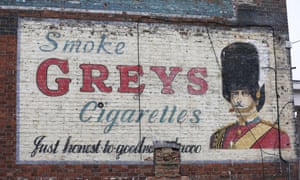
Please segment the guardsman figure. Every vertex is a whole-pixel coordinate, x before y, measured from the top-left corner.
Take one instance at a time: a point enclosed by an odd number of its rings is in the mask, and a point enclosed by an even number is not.
[[[226,100],[231,103],[232,107],[231,111],[234,112],[237,117],[237,121],[218,130],[210,137],[210,148],[215,149],[235,149],[268,148],[289,148],[290,146],[289,136],[283,131],[277,128],[275,124],[264,120],[260,118],[259,113],[260,109],[263,107],[265,99],[264,85],[259,86],[259,57],[256,47],[249,43],[237,42],[227,46],[223,49],[221,54],[222,66],[222,75],[223,95]]]

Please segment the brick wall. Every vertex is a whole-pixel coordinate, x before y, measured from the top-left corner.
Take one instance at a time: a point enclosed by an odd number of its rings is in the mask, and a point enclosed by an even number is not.
[[[270,51],[271,62],[270,66],[273,67],[275,62],[272,53],[275,53],[277,66],[281,68],[278,72],[277,82],[278,84],[278,93],[280,96],[279,106],[282,107],[288,102],[291,94],[290,64],[287,54],[289,53],[285,48],[285,41],[288,40],[285,3],[284,1],[266,1],[236,2],[238,15],[232,19],[220,18],[213,19],[209,18],[177,17],[168,16],[166,17],[142,15],[129,15],[119,14],[67,11],[58,11],[34,9],[10,8],[0,10],[0,76],[2,81],[0,91],[1,106],[0,107],[0,142],[2,145],[0,149],[0,176],[4,179],[32,179],[36,178],[53,179],[144,179],[155,175],[155,164],[153,164],[151,159],[145,163],[137,161],[133,163],[103,162],[105,163],[77,162],[68,161],[62,163],[44,160],[35,165],[35,161],[23,164],[17,161],[18,137],[22,133],[17,128],[18,111],[17,106],[18,79],[17,75],[18,51],[18,19],[23,17],[64,19],[92,21],[105,21],[153,23],[173,25],[181,25],[207,27],[211,30],[211,38],[217,38],[226,37],[226,35],[218,35],[219,32],[230,32],[231,29],[235,32],[240,35],[237,39],[242,39],[245,34],[251,34],[244,29],[250,28],[252,32],[259,34],[261,31],[270,36],[269,46],[273,42],[275,46]],[[292,150],[281,152],[283,157],[280,157],[277,149],[270,151],[276,156],[265,156],[266,151],[262,150],[254,155],[249,154],[255,161],[244,159],[229,161],[217,161],[223,158],[224,154],[213,152],[217,159],[197,161],[188,160],[180,165],[180,175],[189,177],[191,179],[285,179],[298,179],[298,168],[297,155],[298,145],[296,135],[290,132],[294,132],[294,124],[291,104],[288,104],[284,111],[280,114],[282,125],[291,136]],[[264,112],[269,119],[276,120],[276,99],[270,98],[276,93],[273,87],[275,84],[272,71],[268,75],[269,81],[266,83],[269,88],[270,95]],[[233,160],[235,157],[235,152],[227,154]],[[215,49],[220,49],[225,46],[221,43]],[[220,103],[226,104],[227,103],[220,100]],[[260,153],[264,154],[260,160]],[[260,27],[259,31],[253,30]],[[222,127],[221,122],[218,126]],[[283,159],[287,158],[287,162]]]

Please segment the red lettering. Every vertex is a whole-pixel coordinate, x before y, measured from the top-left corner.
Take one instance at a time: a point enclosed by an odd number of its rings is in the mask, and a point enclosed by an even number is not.
[[[49,67],[53,65],[58,67],[63,74],[67,74],[69,71],[68,61],[54,58],[44,60],[38,67],[36,79],[39,90],[43,93],[48,96],[61,96],[65,94],[69,91],[70,78],[56,78],[55,81],[57,84],[57,88],[50,89],[47,83]],[[105,82],[108,78],[110,73],[106,66],[99,64],[82,64],[79,66],[82,70],[82,87],[80,88],[80,92],[95,92],[95,87],[97,87],[100,91],[108,93],[112,92],[112,87],[105,84]],[[115,68],[119,70],[120,76],[118,92],[123,93],[142,93],[145,88],[145,84],[140,84],[139,78],[143,76],[143,71],[142,66],[134,65],[135,66],[123,65],[119,65]],[[195,67],[189,70],[187,74],[187,78],[190,84],[186,86],[189,94],[194,95],[200,95],[205,94],[208,89],[208,82],[203,78],[207,77],[207,72],[206,68]],[[182,67],[170,67],[168,75],[166,72],[166,67],[162,66],[151,66],[150,69],[151,71],[155,72],[161,81],[163,86],[161,90],[161,94],[174,94],[175,92],[172,88],[172,83],[177,75],[178,73],[182,71]],[[99,73],[100,75],[95,76],[95,72]]]
[[[207,73],[206,68],[193,68],[189,70],[188,75],[188,81],[192,83],[200,86],[200,89],[194,89],[192,85],[187,85],[188,93],[194,95],[200,95],[206,93],[208,86],[207,82],[203,79],[199,77],[196,77],[196,73],[200,73],[202,76],[207,77]]]
[[[65,74],[69,72],[68,63],[68,61],[66,60],[61,60],[53,58],[51,58],[42,62],[39,66],[37,70],[37,85],[41,92],[48,96],[59,96],[63,95],[67,93],[69,89],[69,84],[71,81],[71,79],[65,78],[56,78],[55,81],[58,85],[58,88],[54,90],[49,89],[47,85],[47,73],[49,66],[54,65],[58,66],[63,73]]]
[[[120,88],[118,88],[118,92],[125,93],[142,93],[145,87],[145,84],[142,84],[137,87],[129,87],[129,82],[138,83],[138,78],[139,76],[137,75],[144,76],[143,75],[143,71],[141,66],[131,66],[119,65],[116,67],[120,72]],[[135,71],[139,74],[138,75],[137,74],[130,76],[129,77],[129,72],[131,71]]]
[[[94,83],[100,91],[105,92],[110,92],[112,91],[112,87],[107,87],[103,81],[107,79],[109,74],[109,72],[107,68],[103,65],[95,64],[81,64],[80,67],[82,69],[83,73],[83,85],[80,90],[82,92],[94,92],[95,90],[92,85]],[[93,70],[96,70],[100,72],[100,76],[96,77],[93,77],[93,73],[92,75]]]
[[[176,91],[173,90],[171,85],[175,77],[178,73],[182,71],[182,68],[178,67],[173,67],[169,68],[170,72],[169,76],[167,76],[166,71],[165,73],[166,69],[165,67],[156,67],[152,66],[151,68],[150,66],[150,70],[154,71],[158,76],[162,82],[163,84],[163,88],[161,92],[163,94],[172,94]]]

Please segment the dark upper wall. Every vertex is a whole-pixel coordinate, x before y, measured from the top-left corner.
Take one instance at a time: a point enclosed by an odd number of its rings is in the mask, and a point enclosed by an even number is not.
[[[132,16],[159,17],[163,19],[177,18],[181,18],[182,22],[188,19],[195,19],[196,21],[209,22],[214,22],[226,24],[243,25],[272,26],[281,31],[287,31],[287,23],[286,0],[184,0],[149,0],[145,1],[139,0],[106,0],[102,1],[96,0],[2,0],[0,3],[0,9],[8,9],[29,10],[42,11],[47,10],[63,12],[69,12],[73,11],[90,13],[118,14],[123,16],[123,18]]]
[[[252,4],[254,5],[244,4],[240,4],[237,6],[236,17],[236,23],[243,25],[249,25],[247,24],[262,26],[270,25],[279,30],[287,31],[288,26],[287,24],[287,20],[286,1],[284,0],[254,0],[256,1]]]
[[[63,0],[59,1],[55,0],[14,0],[16,1],[8,0],[1,0],[0,5],[11,6],[17,6],[21,8],[35,7],[38,8],[55,8],[85,10],[108,11],[115,12],[124,12],[134,14],[144,13],[153,14],[157,14],[187,16],[199,16],[212,17],[210,16],[229,18],[233,17],[233,6],[231,0],[184,0],[186,1],[178,0],[149,0],[145,1],[135,0],[107,0],[103,1],[95,0]]]

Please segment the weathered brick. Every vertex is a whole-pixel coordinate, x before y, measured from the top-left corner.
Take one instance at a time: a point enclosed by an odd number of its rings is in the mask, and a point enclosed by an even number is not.
[[[260,179],[264,177],[268,179],[285,179],[289,177],[296,180],[299,176],[297,161],[292,161],[287,164],[280,162],[277,151],[272,151],[273,157],[265,162],[263,150],[263,158],[258,152],[257,156],[263,160],[255,163],[246,158],[242,162],[228,161],[222,163],[214,162],[196,162],[180,164],[180,170],[169,170],[169,166],[149,164],[109,164],[96,162],[91,165],[83,165],[79,163],[63,164],[50,164],[46,161],[37,165],[27,162],[27,164],[17,164],[16,157],[20,155],[16,152],[17,137],[21,133],[17,128],[17,84],[17,66],[19,58],[18,45],[18,21],[24,17],[66,19],[73,20],[100,21],[107,21],[134,23],[138,22],[151,23],[158,23],[166,25],[182,25],[204,27],[198,35],[207,37],[206,26],[209,30],[212,40],[212,45],[208,41],[200,47],[207,46],[207,51],[199,52],[208,57],[210,48],[221,49],[228,42],[234,40],[256,39],[261,40],[268,39],[266,45],[270,47],[271,51],[266,53],[273,60],[269,67],[275,67],[274,58],[276,58],[278,67],[289,67],[288,55],[283,43],[288,40],[285,1],[273,1],[267,0],[257,1],[244,0],[240,1],[233,1],[237,6],[236,17],[229,20],[225,18],[207,17],[202,18],[190,16],[185,16],[143,15],[133,15],[125,12],[121,14],[108,12],[95,13],[91,11],[82,12],[65,9],[58,10],[37,8],[8,8],[2,3],[0,10],[0,113],[1,120],[0,125],[0,176],[7,179],[123,179],[141,179],[155,175],[155,168],[162,167],[157,170],[168,175],[174,175],[187,176],[191,179],[218,179],[222,178],[241,179]],[[278,89],[280,97],[279,106],[283,107],[289,100],[291,93],[291,79],[289,70],[278,70]],[[270,104],[265,110],[266,114],[276,120],[276,107],[274,102],[275,89],[270,86],[270,95],[265,98]],[[292,105],[283,111],[281,122],[286,123],[292,123]],[[172,154],[158,160],[162,163],[178,163],[177,154]],[[207,113],[216,119],[223,118],[218,115],[219,106]],[[268,84],[272,87],[276,81],[270,69]],[[223,151],[215,154],[215,159],[224,158]],[[293,150],[297,147],[295,137],[291,137]],[[181,37],[189,38],[187,32],[180,32]],[[294,132],[294,126],[290,125],[286,132]],[[253,28],[262,28],[263,33],[257,33],[261,30],[253,30]],[[168,60],[162,61],[159,65],[172,62]],[[32,40],[38,36],[31,36],[28,41]],[[221,1],[209,1],[213,3],[221,3]],[[172,44],[166,43],[166,46],[172,47]],[[195,137],[194,143],[198,139],[203,137]],[[260,38],[266,34],[268,38]],[[212,123],[206,127],[217,125]],[[229,155],[233,157],[237,154],[233,153]],[[195,67],[199,62],[195,60]],[[219,86],[213,90],[218,91]],[[212,57],[210,62],[215,62]],[[32,87],[27,87],[29,92]],[[178,104],[184,103],[177,100]],[[214,12],[208,9],[208,13]],[[35,126],[39,126],[37,120]],[[249,27],[240,28],[244,25]],[[1,1],[7,4],[8,1]],[[272,26],[271,31],[268,26]],[[212,66],[207,63],[207,67]],[[216,102],[221,104],[225,102]],[[127,129],[128,133],[132,133]]]

